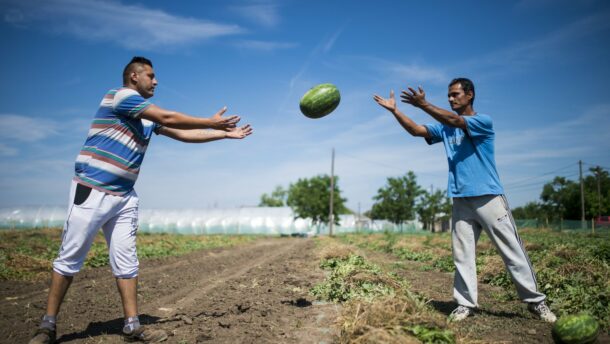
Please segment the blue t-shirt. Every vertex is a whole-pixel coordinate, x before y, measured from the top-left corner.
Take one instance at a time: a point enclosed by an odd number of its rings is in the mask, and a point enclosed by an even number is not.
[[[492,119],[488,115],[480,114],[470,116],[463,116],[466,122],[466,134],[462,129],[445,125],[438,123],[425,125],[430,136],[426,141],[430,144],[443,142],[447,156],[449,169],[448,180],[448,197],[468,197],[486,195],[498,195],[504,193],[495,164],[494,147],[494,135]]]

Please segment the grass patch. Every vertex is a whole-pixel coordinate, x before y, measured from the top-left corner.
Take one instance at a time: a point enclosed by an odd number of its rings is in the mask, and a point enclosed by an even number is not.
[[[537,229],[525,229],[519,231],[537,276],[539,289],[547,295],[549,304],[559,316],[586,312],[596,317],[602,326],[610,327],[610,266],[610,231],[600,232],[593,234],[574,232],[560,232]],[[430,235],[390,234],[349,235],[342,237],[343,241],[365,249],[388,253],[405,260],[418,261],[424,263],[420,269],[453,272],[454,268],[451,252],[451,237],[449,232]],[[487,236],[482,235],[477,246],[477,267],[479,282],[502,287],[510,299],[515,293],[515,288],[496,249]]]
[[[377,297],[385,295],[393,295],[396,288],[400,287],[395,280],[386,274],[377,266],[366,261],[362,256],[351,254],[346,257],[338,257],[321,260],[320,268],[331,271],[329,275],[322,283],[315,286],[311,289],[311,293],[318,298],[329,301],[340,302],[351,300],[356,298],[366,300],[370,300]]]
[[[343,303],[342,321],[340,343],[455,343],[455,337],[452,331],[448,330],[445,319],[433,311],[426,305],[426,301],[410,292],[406,281],[374,264],[344,245],[330,244],[332,248],[322,250],[333,254],[322,253],[320,267],[328,272],[326,279],[312,288],[310,292],[319,299]],[[378,247],[387,247],[389,243],[385,242]]]
[[[52,262],[56,257],[60,247],[62,230],[54,227],[53,229],[19,230],[0,230],[0,280],[38,280],[47,278],[52,268]],[[227,247],[237,245],[254,240],[256,236],[238,236],[216,235],[205,236],[187,235],[139,233],[137,239],[138,256],[140,259],[157,258],[182,255],[198,250],[219,247]],[[105,266],[109,264],[107,247],[104,237],[100,232],[95,239],[85,261],[84,266],[92,268]]]

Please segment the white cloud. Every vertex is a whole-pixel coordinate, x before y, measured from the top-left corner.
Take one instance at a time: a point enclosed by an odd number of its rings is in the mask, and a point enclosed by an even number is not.
[[[610,118],[610,104],[599,104],[586,110],[581,114],[568,121],[551,122],[542,127],[530,128],[524,130],[512,131],[496,130],[501,139],[497,141],[497,151],[508,153],[502,155],[501,163],[508,165],[528,161],[540,161],[544,163],[557,158],[571,158],[576,161],[586,154],[597,151],[610,151],[610,122],[606,119]]]
[[[8,146],[2,143],[0,143],[0,156],[8,157],[12,156],[16,156],[18,154],[18,150],[16,148]]]
[[[255,4],[231,7],[230,9],[239,14],[245,18],[258,24],[267,27],[273,27],[277,25],[280,21],[280,17],[278,12],[279,6],[277,4],[267,3],[258,3],[260,4]]]
[[[407,65],[395,63],[388,63],[384,66],[390,73],[395,75],[399,79],[426,82],[446,83],[448,79],[447,75],[442,71],[436,68],[423,66],[413,63]]]
[[[10,114],[0,114],[0,123],[3,123],[0,127],[0,140],[28,142],[35,142],[43,140],[50,136],[56,135],[58,126],[56,122],[49,120],[18,115]]]
[[[322,52],[327,53],[334,47],[334,45],[343,31],[343,27],[333,33],[333,35],[324,42],[322,46]]]
[[[4,18],[5,22],[16,25],[21,26],[21,24],[24,20],[24,15],[22,11],[15,9],[10,9],[4,13]]]
[[[261,51],[265,51],[267,52],[276,50],[281,49],[290,49],[296,47],[297,45],[296,43],[286,42],[274,42],[270,41],[250,40],[240,40],[235,43],[236,47]]]
[[[5,20],[22,25],[33,25],[42,24],[44,29],[61,34],[68,34],[87,40],[111,41],[128,49],[137,49],[150,50],[155,48],[182,45],[222,36],[238,34],[244,31],[238,25],[230,24],[221,24],[210,21],[173,15],[161,10],[150,9],[140,5],[132,5],[124,4],[118,1],[76,0],[38,0],[22,1],[8,0],[11,7],[9,11],[5,16]]]
[[[444,69],[432,66],[428,66],[414,61],[406,63],[401,63],[370,56],[362,56],[354,58],[361,61],[361,65],[370,67],[375,71],[374,75],[379,75],[384,82],[389,84],[397,82],[424,83],[445,84],[450,79]]]

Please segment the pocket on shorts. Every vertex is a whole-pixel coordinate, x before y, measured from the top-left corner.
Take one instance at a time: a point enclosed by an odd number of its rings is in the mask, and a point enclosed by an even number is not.
[[[86,186],[79,183],[77,183],[77,185],[74,198],[74,205],[80,206],[81,205],[88,199],[91,193],[92,189],[91,187]]]

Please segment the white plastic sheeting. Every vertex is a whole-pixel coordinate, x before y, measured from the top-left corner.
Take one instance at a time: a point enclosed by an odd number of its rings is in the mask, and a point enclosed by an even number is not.
[[[63,227],[67,213],[67,208],[56,206],[39,206],[37,207],[32,206],[28,207],[0,208],[0,228],[17,229],[40,228],[59,227]]]
[[[239,208],[177,209],[140,209],[139,220],[139,230],[143,232],[189,234],[250,234],[283,235],[300,234],[304,235],[323,234],[328,234],[328,228],[326,224],[318,226],[312,224],[311,219],[296,219],[293,210],[288,207],[241,207]],[[0,208],[0,228],[17,229],[63,227],[68,208],[54,206]],[[421,231],[421,224],[415,221],[405,224],[402,228],[385,221],[372,221],[366,218],[353,215],[341,215],[339,221],[340,225],[333,227],[334,234],[361,231],[399,231],[412,232]]]
[[[312,231],[311,220],[295,219],[290,207],[243,207],[221,209],[217,208],[209,209],[155,210],[140,210],[140,230],[147,232],[163,233],[197,234],[260,234],[275,235],[299,233],[307,233]]]

